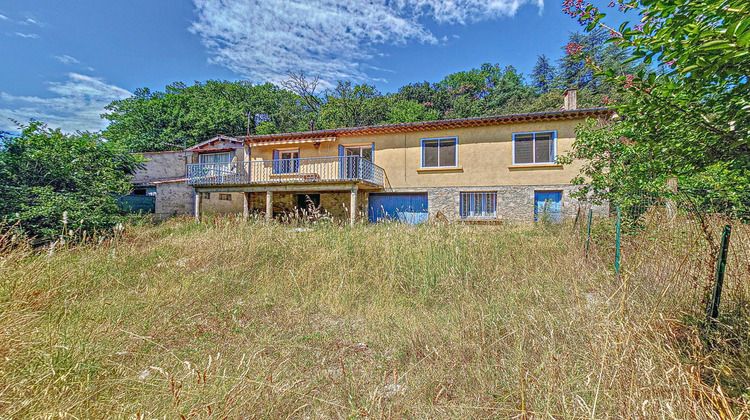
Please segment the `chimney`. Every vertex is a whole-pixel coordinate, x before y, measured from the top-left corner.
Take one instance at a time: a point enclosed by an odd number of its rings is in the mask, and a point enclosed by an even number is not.
[[[577,110],[577,88],[570,88],[565,91],[564,96],[564,102],[563,109],[567,111],[570,110]]]

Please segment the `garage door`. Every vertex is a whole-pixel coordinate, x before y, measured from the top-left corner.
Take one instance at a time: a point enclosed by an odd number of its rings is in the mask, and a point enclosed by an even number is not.
[[[418,224],[424,222],[428,217],[428,198],[427,193],[374,193],[369,195],[369,209],[368,214],[370,222],[375,222],[391,220],[395,220],[411,224]]]

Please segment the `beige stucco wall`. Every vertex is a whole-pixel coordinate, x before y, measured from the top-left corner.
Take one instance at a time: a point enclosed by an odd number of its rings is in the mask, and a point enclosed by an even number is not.
[[[272,160],[274,149],[300,148],[300,158],[338,156],[338,145],[368,145],[375,142],[374,163],[384,169],[387,179],[386,188],[421,188],[453,186],[457,187],[531,185],[567,185],[577,175],[581,166],[580,161],[569,165],[512,165],[512,137],[514,133],[549,131],[557,131],[557,155],[563,155],[570,150],[575,139],[575,127],[584,121],[580,119],[556,121],[509,124],[505,125],[435,130],[418,132],[364,136],[341,137],[336,141],[321,143],[318,150],[308,143],[298,145],[260,146],[251,147],[251,160]],[[447,170],[421,170],[421,138],[458,137],[458,168]]]
[[[210,192],[210,198],[203,198],[201,205],[202,211],[208,213],[233,214],[239,214],[243,213],[243,194],[235,192]],[[224,200],[220,199],[220,194],[229,194],[232,200]]]

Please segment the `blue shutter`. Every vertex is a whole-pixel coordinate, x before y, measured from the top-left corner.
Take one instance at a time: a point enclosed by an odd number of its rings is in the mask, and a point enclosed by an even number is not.
[[[276,174],[280,172],[280,168],[279,151],[274,149],[273,154],[273,173]]]
[[[376,143],[372,142],[371,151],[371,157],[373,164],[374,162],[375,148],[375,144]]]
[[[345,179],[346,177],[346,165],[344,156],[345,152],[344,146],[343,145],[339,145],[338,149],[339,161],[339,178],[341,179]]]

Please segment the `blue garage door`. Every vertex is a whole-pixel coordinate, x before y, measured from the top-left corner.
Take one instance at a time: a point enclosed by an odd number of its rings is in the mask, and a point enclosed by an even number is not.
[[[542,220],[558,223],[561,221],[562,211],[562,205],[561,201],[562,195],[562,191],[552,191],[542,192],[536,191],[534,197],[534,211],[535,221]]]
[[[375,193],[369,195],[369,209],[368,213],[370,222],[374,222],[390,220],[395,220],[411,224],[416,224],[424,222],[428,217],[428,202],[427,193],[410,193],[406,194],[384,193]]]

